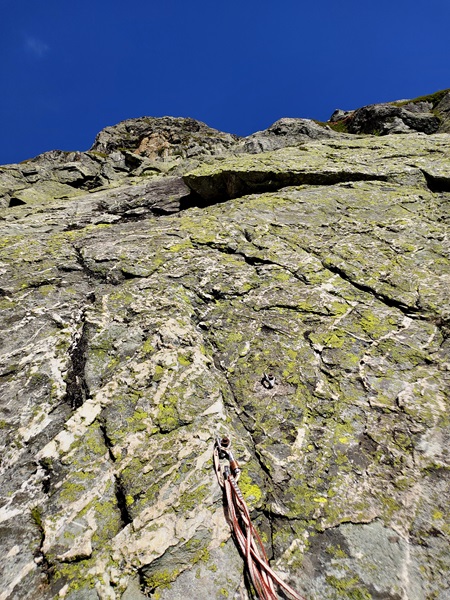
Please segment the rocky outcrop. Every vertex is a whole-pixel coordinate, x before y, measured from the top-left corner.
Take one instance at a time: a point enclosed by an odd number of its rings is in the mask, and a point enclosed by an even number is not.
[[[401,106],[397,106],[390,104],[378,104],[364,107],[355,111],[352,115],[348,122],[348,133],[377,134],[382,135],[400,133],[408,133],[412,131],[423,132],[427,134],[436,133],[439,127],[439,118],[430,111],[432,107],[429,103],[425,103]]]
[[[448,91],[441,99],[436,106],[436,110],[440,118],[439,132],[450,133],[450,91]]]
[[[166,117],[158,118],[148,117],[124,121],[113,127],[107,127],[98,134],[90,152],[51,151],[17,165],[0,166],[0,207],[12,207],[51,198],[55,199],[72,198],[80,194],[80,190],[94,190],[115,187],[125,183],[140,184],[142,179],[169,172],[177,175],[177,165],[183,160],[185,170],[188,165],[192,168],[199,164],[199,159],[211,155],[220,155],[236,144],[239,137],[217,131],[194,119]]]
[[[87,190],[96,191],[103,188],[111,189],[125,183],[141,183],[144,177],[148,179],[167,170],[161,165],[127,152],[114,152],[108,155],[91,152],[72,152],[52,151],[20,164],[0,167],[0,206],[4,208],[17,206],[26,204],[32,206],[51,199],[58,200],[73,198],[84,194]]]
[[[256,153],[274,150],[290,146],[294,146],[310,140],[331,138],[336,134],[328,127],[324,127],[309,119],[289,118],[284,118],[277,121],[266,130],[257,132],[243,139],[240,144],[243,152],[250,153]]]
[[[409,100],[369,105],[353,111],[345,111],[338,109],[331,115],[329,123],[334,125],[338,131],[343,131],[353,134],[370,134],[381,135],[418,132],[422,132],[428,134],[449,132],[450,90],[444,90],[431,95]]]
[[[238,137],[213,129],[202,123],[190,118],[161,117],[163,118],[144,117],[124,121],[114,126],[105,128],[97,136],[91,150],[109,154],[115,151],[128,150],[139,156],[146,157],[154,161],[170,161],[222,153],[234,145]]]
[[[247,598],[253,595],[226,521],[222,495],[211,466],[215,435],[229,434],[242,469],[240,484],[275,570],[309,599],[445,600],[450,592],[450,462],[449,449],[450,256],[448,207],[450,199],[450,138],[447,134],[363,136],[325,132],[326,139],[299,138],[304,124],[285,120],[266,134],[254,134],[261,140],[284,140],[279,149],[267,151],[237,139],[227,147],[226,134],[214,133],[220,156],[202,156],[214,152],[208,132],[194,125],[199,154],[187,158],[192,133],[187,129],[180,156],[143,156],[140,134],[119,148],[121,125],[96,139],[97,149],[86,153],[50,153],[24,164],[1,168],[0,259],[0,446],[1,600],[107,600]],[[273,389],[262,384],[265,371],[276,376]]]
[[[188,186],[204,199],[210,202],[238,197],[246,194],[273,191],[292,185],[329,185],[354,181],[380,181],[411,185],[419,185],[425,181],[434,191],[448,191],[450,187],[448,164],[448,139],[412,136],[399,140],[394,137],[374,142],[373,138],[350,138],[341,137],[338,141],[318,142],[281,149],[276,152],[253,156],[236,156],[214,163],[206,163],[185,175],[184,179]],[[430,160],[426,157],[435,155],[436,159]],[[374,149],[377,157],[374,161]]]

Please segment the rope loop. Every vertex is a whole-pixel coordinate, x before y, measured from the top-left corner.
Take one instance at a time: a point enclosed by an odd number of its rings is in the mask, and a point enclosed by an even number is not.
[[[251,520],[249,510],[238,484],[239,477],[241,472],[240,468],[231,451],[231,441],[228,436],[216,437],[214,448],[214,467],[219,484],[223,489],[226,506],[227,520],[233,533],[236,542],[244,558],[251,580],[260,600],[279,600],[276,591],[276,585],[280,588],[294,600],[306,600],[281,579],[270,566],[264,546],[260,537]]]

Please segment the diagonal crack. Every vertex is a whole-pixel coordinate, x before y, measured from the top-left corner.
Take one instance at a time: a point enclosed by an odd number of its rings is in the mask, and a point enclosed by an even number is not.
[[[80,266],[82,270],[89,278],[99,280],[103,282],[107,281],[102,273],[97,272],[90,268],[84,256],[82,251],[82,247],[73,246],[75,253],[75,257],[77,262]]]
[[[397,309],[407,316],[412,317],[416,315],[423,315],[417,306],[413,306],[375,289],[371,286],[355,280],[348,272],[334,263],[329,259],[322,257],[318,252],[314,252],[307,248],[302,248],[302,250],[311,254],[319,260],[324,268],[337,275],[342,279],[346,281],[358,290],[368,293],[388,307]]]

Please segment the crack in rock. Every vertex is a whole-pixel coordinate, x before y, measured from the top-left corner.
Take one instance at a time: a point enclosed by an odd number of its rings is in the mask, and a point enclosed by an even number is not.
[[[85,315],[85,309],[81,310],[80,321],[81,325],[75,335],[68,352],[69,358],[69,367],[66,378],[66,401],[74,411],[82,406],[85,401],[90,397],[90,391],[86,379],[85,369],[87,360],[88,336],[88,326]]]

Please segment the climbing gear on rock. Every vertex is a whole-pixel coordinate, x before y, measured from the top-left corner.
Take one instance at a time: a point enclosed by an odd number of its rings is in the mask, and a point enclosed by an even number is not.
[[[231,441],[228,436],[216,437],[214,448],[214,467],[218,481],[224,492],[226,507],[227,519],[234,535],[235,540],[245,560],[251,580],[260,600],[279,600],[276,591],[277,585],[294,600],[306,600],[281,579],[269,565],[267,556],[261,539],[251,520],[248,508],[238,484],[240,473],[240,468],[231,451]]]
[[[275,385],[275,376],[269,373],[269,374],[264,373],[261,381],[262,385],[268,389],[272,389]]]

